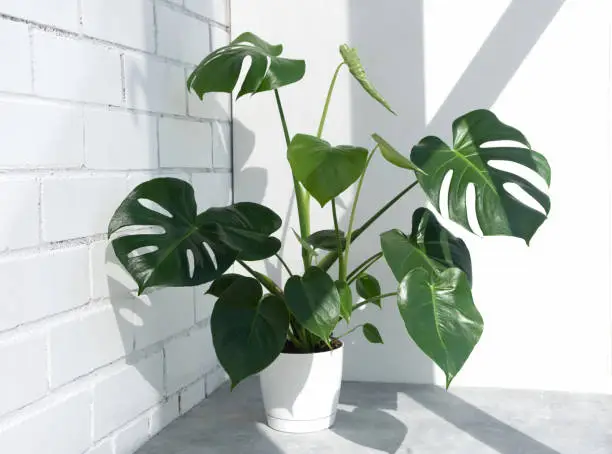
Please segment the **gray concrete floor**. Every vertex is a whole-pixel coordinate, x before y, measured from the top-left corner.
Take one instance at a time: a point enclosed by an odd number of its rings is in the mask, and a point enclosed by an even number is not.
[[[193,410],[174,422],[140,450],[139,454],[315,454],[342,453],[352,454],[371,453],[445,454],[612,454],[612,396],[585,395],[545,392],[489,389],[457,388],[448,393],[442,389],[428,386],[344,382],[336,424],[332,429],[312,434],[292,435],[273,431],[265,425],[258,380],[251,379],[230,393],[226,385]]]

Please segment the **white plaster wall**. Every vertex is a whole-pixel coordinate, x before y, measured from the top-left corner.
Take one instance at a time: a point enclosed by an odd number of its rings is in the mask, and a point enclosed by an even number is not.
[[[535,148],[547,156],[553,169],[551,216],[527,248],[520,240],[504,238],[481,239],[462,232],[471,250],[474,264],[474,298],[486,322],[483,338],[454,385],[468,385],[612,392],[612,326],[610,295],[610,198],[611,154],[610,2],[606,0],[422,0],[375,2],[366,0],[308,1],[268,0],[264,9],[259,2],[233,0],[232,35],[249,30],[274,43],[285,43],[287,56],[307,59],[307,72],[303,83],[281,90],[291,132],[315,133],[328,84],[339,57],[336,47],[345,41],[358,48],[371,79],[400,115],[395,119],[376,104],[344,73],[339,79],[324,136],[329,142],[371,145],[368,135],[377,131],[406,154],[419,138],[430,133],[449,139],[451,120],[472,108],[492,108],[502,120],[523,130]],[[285,217],[291,201],[292,188],[283,138],[272,95],[265,94],[235,103],[235,199],[262,201]],[[368,345],[358,332],[349,337],[345,379],[443,383],[439,372],[409,341],[393,300],[387,300],[382,311],[372,307],[355,317],[355,324],[367,319],[381,328],[385,346]],[[368,172],[357,217],[362,220],[414,178],[376,159]],[[394,226],[409,231],[412,210],[424,202],[423,194],[415,191],[356,243],[352,259],[355,264],[377,250],[379,233]],[[299,266],[299,248],[289,229],[283,254],[295,267]],[[331,212],[313,206],[313,230],[331,226]],[[395,284],[383,263],[373,268],[390,292]],[[268,263],[267,271],[280,278],[276,263]],[[297,216],[291,211],[288,225],[297,229]]]

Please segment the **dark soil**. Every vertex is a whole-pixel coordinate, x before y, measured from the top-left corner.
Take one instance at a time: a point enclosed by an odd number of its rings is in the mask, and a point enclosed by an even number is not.
[[[314,353],[318,353],[330,351],[329,347],[325,343],[321,342],[314,347],[316,348],[312,351],[305,352],[298,349],[288,340],[287,340],[284,348],[282,353],[295,354]],[[343,345],[341,341],[337,339],[332,339],[331,342],[332,350],[339,348]]]

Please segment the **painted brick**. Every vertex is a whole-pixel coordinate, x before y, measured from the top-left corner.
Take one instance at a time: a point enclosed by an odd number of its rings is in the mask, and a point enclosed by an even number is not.
[[[20,101],[0,100],[0,158],[0,167],[9,168],[62,167],[79,167],[83,161],[83,128],[82,113],[80,108],[56,105],[34,101]]]
[[[199,14],[214,20],[225,25],[229,25],[229,13],[227,0],[209,0],[205,1],[199,0],[185,0],[185,7]]]
[[[0,432],[0,452],[14,454],[54,453],[61,454],[81,454],[87,450],[91,444],[90,420],[91,396],[89,392],[82,392],[43,410],[18,421]]]
[[[205,387],[205,380],[200,380],[187,388],[180,393],[179,408],[180,406],[180,413],[183,414],[189,411],[195,406],[206,398]]]
[[[125,179],[120,177],[98,177],[88,176],[75,178],[51,177],[43,180],[42,187],[42,214],[43,240],[52,241],[82,237],[106,232],[109,220],[120,203],[127,194]]]
[[[127,180],[128,191],[130,191],[140,184],[155,178],[162,178],[160,177],[169,178],[176,178],[184,180],[190,183],[191,175],[185,172],[174,171],[164,170],[152,172],[144,172],[130,173]]]
[[[204,320],[210,318],[217,298],[214,296],[205,294],[205,292],[208,288],[208,284],[206,285],[197,287],[194,289],[195,293],[196,313],[196,323]]]
[[[114,454],[113,446],[112,441],[111,439],[106,440],[87,451],[86,454]]]
[[[175,394],[162,403],[154,409],[150,416],[149,430],[151,435],[155,435],[159,432],[179,416],[179,403],[178,394]]]
[[[94,387],[94,438],[98,440],[127,423],[148,409],[154,406],[161,398],[163,382],[163,362],[161,353],[158,353],[133,365],[127,366],[118,372],[103,379]]]
[[[212,49],[216,49],[228,45],[230,42],[230,35],[228,31],[224,28],[215,25],[211,25],[211,41]]]
[[[187,336],[175,339],[168,343],[165,347],[166,375],[166,390],[167,394],[172,394],[201,377],[207,372],[213,369],[217,360],[214,352],[210,327],[207,326],[193,331]]]
[[[188,95],[188,107],[189,115],[200,118],[213,119],[225,121],[229,121],[231,109],[230,105],[231,101],[231,97],[230,94],[222,93],[209,93],[204,96],[202,100],[194,93],[190,91]],[[188,76],[191,72],[187,72]]]
[[[39,336],[7,342],[0,344],[0,363],[3,369],[0,375],[0,415],[24,406],[44,396],[47,391],[47,367],[46,344],[44,337]]]
[[[104,46],[74,39],[35,29],[33,33],[34,85],[34,93],[49,97],[116,105],[120,105],[122,98],[121,67],[119,52]]]
[[[135,421],[131,423],[114,436],[114,454],[133,454],[149,439],[148,415],[139,418]]]
[[[151,52],[155,51],[154,20],[153,3],[148,0],[133,0],[129,1],[121,0],[82,0],[82,10],[83,32],[87,35],[108,41]]]
[[[140,349],[152,344],[163,340],[192,326],[194,322],[194,308],[193,293],[191,288],[168,288],[159,290],[147,295],[134,299],[133,312],[140,325],[136,332],[136,348]]]
[[[13,22],[0,19],[0,43],[12,43],[9,45],[4,45],[0,46],[0,61],[3,62],[0,74],[0,90],[15,92],[31,92],[32,86],[32,81],[30,57],[29,34],[27,24]],[[2,9],[2,3],[0,3],[0,12]]]
[[[186,110],[185,78],[183,69],[178,66],[163,62],[151,57],[131,55],[125,55],[126,94],[128,106],[135,108],[164,113],[185,114]]]
[[[206,375],[206,395],[209,396],[218,389],[230,379],[224,369],[220,365]]]
[[[38,208],[39,196],[39,183],[33,179],[25,180],[10,180],[0,181],[0,213],[2,213],[2,222],[0,222],[0,250],[11,248],[18,249],[36,245],[39,241],[39,212]]]
[[[159,4],[156,9],[157,19],[158,47],[158,53],[163,56],[180,60],[187,63],[198,64],[210,53],[210,34],[208,24],[163,5]]]
[[[157,123],[155,117],[147,115],[99,109],[86,109],[84,113],[85,135],[85,163],[88,168],[97,169],[151,169],[158,167],[157,146]]]
[[[212,127],[213,129],[213,164],[215,168],[230,169],[232,165],[231,152],[231,132],[230,125],[226,123],[213,123]]]
[[[43,318],[47,316],[77,307],[86,303],[89,297],[88,271],[87,260],[87,247],[79,247],[42,253],[30,256],[11,259],[7,258],[0,262],[0,286],[3,290],[3,300],[0,306],[0,330],[11,328],[23,323]],[[32,285],[32,276],[36,276],[36,285]]]
[[[95,310],[72,318],[72,319],[53,328],[49,335],[50,365],[50,381],[51,387],[56,387],[69,382],[115,360],[124,356],[132,350],[134,325],[109,303]]]
[[[212,132],[210,124],[198,122],[181,120],[170,118],[161,118],[159,124],[160,158],[160,163],[162,167],[185,167],[212,168]]]
[[[53,0],[52,2],[48,0],[0,0],[0,12],[9,15],[21,18],[71,31],[79,31],[79,25],[78,0]]]
[[[107,240],[93,243],[90,247],[90,262],[92,281],[92,298],[106,298],[111,297],[111,302],[120,299],[131,298],[131,293],[137,290],[137,285],[126,270],[122,266],[119,262],[110,243]]]
[[[200,173],[192,175],[192,184],[194,189],[199,212],[214,206],[226,206],[231,204],[231,174],[227,173]]]

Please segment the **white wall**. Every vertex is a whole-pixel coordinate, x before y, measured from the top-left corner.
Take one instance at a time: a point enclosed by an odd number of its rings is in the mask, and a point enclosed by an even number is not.
[[[394,119],[367,96],[345,73],[339,80],[324,137],[332,142],[371,145],[368,134],[377,131],[407,155],[413,143],[428,133],[449,139],[451,120],[472,108],[492,108],[503,120],[522,129],[536,149],[547,156],[553,169],[551,216],[527,248],[521,241],[504,238],[480,239],[462,232],[473,254],[475,300],[486,322],[482,340],[454,385],[468,385],[612,392],[612,325],[610,295],[610,179],[611,81],[610,2],[606,0],[464,0],[460,2],[443,0],[373,2],[368,0],[268,1],[266,9],[249,0],[234,0],[232,14],[233,36],[249,29],[274,43],[285,43],[287,56],[307,59],[307,75],[301,84],[281,90],[291,132],[315,132],[330,77],[339,60],[337,46],[345,41],[357,47],[374,83],[401,115]],[[260,95],[235,103],[235,193],[237,200],[262,201],[285,217],[292,190],[284,143],[272,95]],[[357,332],[351,336],[346,357],[346,379],[443,383],[439,373],[409,341],[393,300],[387,300],[382,312],[373,307],[356,317],[355,323],[368,319],[380,327],[386,345],[368,345]],[[377,159],[369,169],[358,217],[362,220],[414,178]],[[414,192],[355,244],[353,262],[357,263],[378,249],[377,234],[393,226],[409,231],[412,209],[425,202],[422,193]],[[299,266],[298,246],[289,230],[285,255],[295,267]],[[314,208],[314,229],[331,226],[331,214]],[[390,292],[395,284],[383,263],[373,269]],[[268,264],[268,271],[280,278],[276,264]],[[297,229],[295,211],[289,223]]]
[[[209,328],[210,302],[204,299],[201,289],[167,290],[137,298],[132,284],[113,258],[104,233],[112,212],[133,186],[155,175],[176,176],[191,181],[197,189],[200,208],[227,203],[231,199],[229,97],[215,97],[205,104],[186,94],[186,74],[214,47],[228,42],[229,16],[225,0],[0,0],[0,275],[0,453],[112,454],[130,453],[162,427],[212,392],[225,379],[213,351]]]

